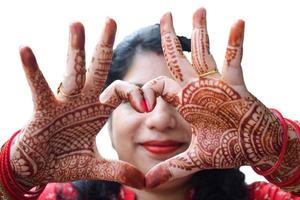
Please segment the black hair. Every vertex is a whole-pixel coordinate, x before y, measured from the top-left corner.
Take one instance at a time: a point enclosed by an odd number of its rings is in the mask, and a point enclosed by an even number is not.
[[[78,196],[77,200],[107,200],[118,199],[119,193],[121,186],[122,185],[116,182],[108,181],[100,180],[102,181],[94,180],[82,180],[78,181],[72,182],[72,184],[77,190]]]
[[[129,68],[136,53],[140,51],[147,52],[147,51],[154,52],[158,54],[164,54],[161,46],[160,27],[158,23],[154,25],[150,26],[140,29],[132,34],[124,38],[122,42],[118,44],[114,51],[111,65],[109,74],[106,81],[105,88],[109,85],[116,80],[122,80],[126,74]],[[181,43],[183,51],[191,51],[191,40],[185,37],[179,36],[179,39]]]
[[[215,169],[211,170],[205,170],[195,173],[191,179],[195,190],[194,200],[246,200],[248,195],[247,192],[247,187],[244,180],[245,179],[244,174],[237,169]],[[135,54],[140,51],[148,51],[163,54],[161,45],[160,28],[158,24],[140,29],[124,39],[114,50],[112,62],[109,74],[105,86],[106,87],[114,81],[117,80],[122,80],[131,64]],[[81,181],[73,182],[73,184],[78,191],[79,196],[78,200],[82,200],[91,199],[96,200],[117,199],[121,185],[118,183],[106,181],[86,181]],[[191,40],[184,37],[178,37],[184,51],[190,52],[191,48]]]

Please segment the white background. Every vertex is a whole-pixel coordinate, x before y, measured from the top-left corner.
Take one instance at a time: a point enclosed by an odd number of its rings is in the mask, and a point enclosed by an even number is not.
[[[80,20],[85,26],[86,32],[86,41],[87,61],[89,61],[107,15],[118,22],[118,29],[116,42],[120,41],[124,36],[141,27],[158,23],[161,16],[168,11],[172,11],[175,26],[178,35],[190,36],[192,25],[192,14],[200,6],[206,7],[208,12],[208,29],[210,37],[211,51],[220,67],[223,62],[230,26],[238,19],[244,19],[246,23],[243,64],[244,76],[249,90],[258,98],[269,107],[277,108],[287,117],[294,119],[300,119],[299,101],[300,97],[299,85],[300,63],[299,59],[300,53],[300,7],[296,1],[288,0],[282,1],[260,0],[203,0],[195,1],[181,0],[115,1],[111,0],[103,1],[73,1],[36,1],[32,0],[20,1],[14,0],[6,1],[0,0],[0,145],[4,143],[15,131],[21,128],[30,118],[33,110],[30,91],[23,73],[18,52],[19,45],[29,45],[34,51],[39,64],[54,92],[62,78],[66,61],[69,23]],[[108,157],[114,157],[105,130],[98,139],[101,153]],[[243,167],[248,183],[258,180],[264,180],[248,168]]]

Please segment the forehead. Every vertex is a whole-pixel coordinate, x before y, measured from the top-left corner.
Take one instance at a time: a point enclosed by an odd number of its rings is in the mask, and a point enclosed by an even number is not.
[[[159,76],[166,76],[171,77],[171,75],[167,67],[167,65],[163,55],[155,53],[156,52],[138,52],[134,57],[132,63],[129,67],[128,71],[124,78],[124,80],[132,83],[136,83],[143,84],[150,80],[151,80]]]

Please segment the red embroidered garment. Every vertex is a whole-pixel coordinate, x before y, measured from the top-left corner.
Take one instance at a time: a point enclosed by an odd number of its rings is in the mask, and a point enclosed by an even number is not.
[[[290,193],[282,191],[281,189],[269,183],[261,182],[256,182],[248,186],[249,190],[249,200],[300,200],[300,196],[295,196]],[[77,197],[77,192],[75,188],[74,189],[71,183],[57,184],[59,183],[52,183],[47,185],[44,191],[40,196],[38,200],[57,200],[56,196],[58,193],[63,195],[66,199],[67,200],[75,200]],[[129,189],[123,188],[122,188],[119,195],[119,200],[134,200],[135,198],[135,194],[131,191]],[[193,199],[192,198],[192,194],[194,193],[190,193],[190,195],[188,195],[187,200]]]

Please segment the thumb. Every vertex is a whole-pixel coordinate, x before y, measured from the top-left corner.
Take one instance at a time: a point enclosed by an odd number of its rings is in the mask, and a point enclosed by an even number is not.
[[[94,158],[90,164],[91,168],[91,172],[88,176],[87,179],[98,179],[112,181],[118,182],[125,185],[136,188],[140,189],[144,188],[145,184],[145,175],[134,166],[128,163],[121,161],[109,160],[101,159],[101,160]]]
[[[199,165],[200,167],[201,163],[200,164],[194,161],[199,160],[200,163],[200,159],[192,159],[197,157],[196,147],[190,146],[186,151],[157,165],[150,169],[150,171],[146,174],[145,179],[146,177],[146,187],[149,188],[153,188],[164,183],[180,178],[187,176],[196,172],[200,170]]]

